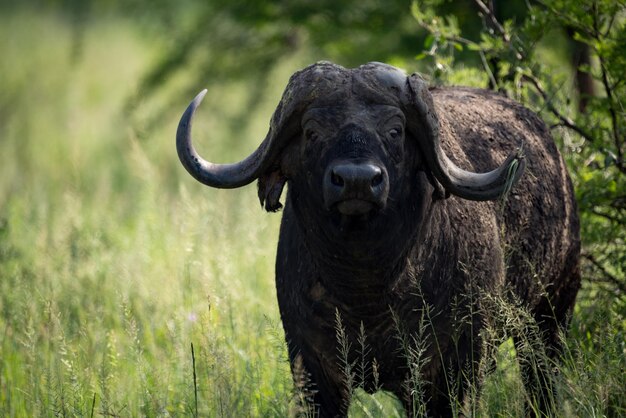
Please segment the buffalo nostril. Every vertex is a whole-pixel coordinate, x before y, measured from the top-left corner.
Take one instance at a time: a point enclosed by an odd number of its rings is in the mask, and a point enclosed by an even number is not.
[[[372,187],[375,187],[379,185],[383,182],[383,177],[382,172],[379,172],[375,174],[375,175],[372,179],[370,184],[371,184]]]
[[[338,174],[333,170],[331,173],[331,183],[336,186],[343,187],[344,185],[344,179]]]

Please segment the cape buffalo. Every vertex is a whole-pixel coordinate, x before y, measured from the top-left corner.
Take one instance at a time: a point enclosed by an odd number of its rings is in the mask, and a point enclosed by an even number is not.
[[[580,284],[579,263],[579,228],[573,189],[564,164],[545,124],[529,109],[492,91],[459,87],[431,87],[417,74],[409,75],[387,64],[369,63],[352,70],[323,61],[295,73],[290,79],[263,141],[251,155],[235,164],[215,164],[202,159],[192,146],[191,120],[206,91],[198,95],[183,115],[177,131],[177,151],[183,165],[196,180],[216,188],[237,188],[258,179],[258,196],[266,211],[278,211],[283,187],[288,183],[275,267],[277,295],[294,378],[308,381],[306,387],[319,417],[346,415],[353,386],[371,392],[380,389],[394,393],[404,404],[408,414],[453,415],[480,379],[489,345],[484,342],[493,326],[505,328],[510,320],[499,321],[497,300],[505,299],[518,310],[514,316],[526,314],[533,319],[509,330],[522,354],[524,326],[540,338],[548,360],[559,353],[559,330],[566,326]],[[549,414],[553,388],[550,364],[521,360],[520,364],[532,402]]]

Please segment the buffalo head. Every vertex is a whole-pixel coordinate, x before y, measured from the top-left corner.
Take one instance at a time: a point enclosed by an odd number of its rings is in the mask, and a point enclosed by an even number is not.
[[[441,185],[446,193],[473,200],[489,200],[499,197],[521,175],[522,169],[513,170],[523,162],[519,153],[512,155],[495,170],[485,173],[475,173],[463,170],[454,164],[443,151],[440,140],[438,118],[426,83],[417,73],[409,76],[397,68],[382,63],[370,63],[354,69],[347,69],[331,63],[321,62],[294,73],[271,120],[269,132],[258,148],[244,160],[233,164],[214,164],[201,158],[192,146],[191,123],[195,111],[207,91],[201,92],[188,107],[180,121],[177,133],[177,149],[180,160],[192,176],[206,185],[219,188],[237,188],[259,179],[259,198],[267,210],[274,211],[281,207],[279,200],[285,182],[289,179],[302,184],[321,209],[347,216],[367,216],[383,210],[399,191],[394,191],[394,179],[411,168],[406,164],[413,164],[425,173],[436,189]],[[418,152],[417,161],[407,161],[406,147],[414,147]]]

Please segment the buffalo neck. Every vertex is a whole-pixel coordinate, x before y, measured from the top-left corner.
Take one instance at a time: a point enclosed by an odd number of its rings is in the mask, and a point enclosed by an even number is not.
[[[446,242],[446,228],[439,228],[448,222],[439,202],[429,201],[415,206],[413,210],[402,213],[394,213],[388,222],[373,223],[372,231],[357,231],[354,235],[344,234],[333,229],[324,227],[323,221],[311,216],[305,216],[296,208],[286,208],[286,212],[292,212],[298,226],[298,235],[310,258],[319,281],[327,291],[340,297],[359,298],[363,300],[377,299],[381,300],[381,296],[398,292],[409,291],[415,281],[419,281],[422,275],[431,273],[427,266],[431,255]]]

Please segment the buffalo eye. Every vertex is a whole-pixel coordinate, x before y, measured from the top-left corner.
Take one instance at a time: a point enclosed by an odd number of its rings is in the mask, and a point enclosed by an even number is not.
[[[305,132],[305,136],[307,140],[312,142],[316,141],[319,137],[319,134],[315,131],[311,129],[306,129]]]
[[[400,128],[391,128],[387,133],[388,137],[391,139],[395,140],[401,138],[402,134],[402,129]]]

